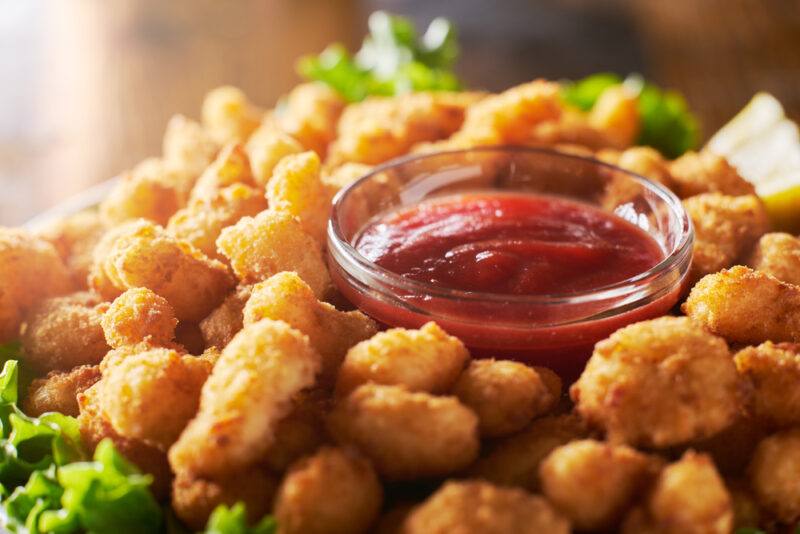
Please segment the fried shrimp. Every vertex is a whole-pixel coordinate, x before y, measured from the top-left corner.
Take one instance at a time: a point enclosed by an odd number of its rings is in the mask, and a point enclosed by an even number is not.
[[[253,217],[244,217],[236,224],[223,230],[217,241],[217,246],[220,251],[229,261],[234,272],[242,283],[249,284],[260,282],[281,271],[295,271],[312,289],[317,298],[323,298],[332,284],[324,261],[321,246],[315,239],[305,232],[297,219],[286,213],[267,210]]]
[[[783,233],[768,233],[763,235],[756,245],[747,263],[753,269],[769,274],[782,281],[796,285],[800,285],[800,239],[789,234]]]
[[[759,504],[780,520],[788,524],[800,520],[800,429],[795,428],[775,434],[764,439],[758,445],[748,468],[750,484]]]
[[[126,291],[114,300],[102,316],[101,323],[107,343],[114,348],[141,343],[145,343],[157,346],[165,346],[172,342],[175,336],[175,329],[178,322],[172,309],[167,300],[146,288],[134,288]]]
[[[669,164],[669,169],[674,181],[673,189],[682,199],[705,193],[719,193],[732,196],[747,195],[755,195],[754,186],[740,176],[736,169],[728,163],[726,159],[707,150],[703,150],[699,152],[689,151]]]
[[[378,517],[381,508],[383,491],[377,476],[368,461],[345,449],[327,447],[293,465],[281,483],[275,501],[274,514],[282,534],[357,534],[366,532]]]
[[[47,412],[57,412],[74,417],[79,416],[79,409],[77,395],[95,384],[100,378],[101,374],[98,365],[85,365],[77,367],[65,372],[55,371],[50,372],[43,378],[33,380],[29,387],[23,403],[23,410],[25,414],[35,417]]]
[[[425,393],[416,393],[399,386],[365,384],[355,390],[335,407],[328,420],[330,431],[340,443],[355,446],[372,460],[378,472],[389,479],[404,480],[447,475],[466,467],[477,457],[479,447],[476,415],[452,397],[438,397]]]
[[[395,328],[379,333],[351,348],[347,353],[338,375],[336,387],[337,394],[341,396],[348,394],[360,385],[369,382],[380,384],[405,386],[409,391],[421,391],[433,393],[443,393],[450,390],[469,359],[469,353],[461,341],[449,335],[435,323],[429,322],[420,329],[414,330]]]
[[[114,287],[121,291],[138,287],[145,287],[166,299],[173,308],[178,319],[188,321],[199,321],[208,315],[224,298],[233,285],[233,280],[223,264],[207,257],[187,243],[174,238],[157,225],[142,220],[126,227],[124,231],[119,233],[105,256],[99,259],[98,269],[102,271]]]
[[[325,418],[329,408],[328,404],[329,398],[326,391],[317,388],[302,392],[293,398],[291,411],[277,423],[275,431],[275,440],[267,450],[263,457],[263,465],[274,472],[281,473],[287,470],[290,465],[301,458],[313,454],[320,446],[329,441],[325,426]]]
[[[618,523],[627,509],[658,472],[662,462],[626,446],[617,446],[593,440],[573,441],[554,450],[543,461],[539,469],[543,494],[577,529],[591,531],[609,529]]]
[[[312,345],[322,358],[322,365],[320,381],[326,385],[332,385],[341,364],[347,352],[353,345],[374,335],[378,331],[375,323],[360,311],[342,312],[327,303],[318,301],[310,287],[295,272],[281,272],[254,286],[243,312],[245,325],[251,324],[263,319],[281,320],[307,335]]]
[[[104,305],[96,294],[85,292],[44,300],[27,315],[21,338],[24,354],[24,361],[39,372],[47,372],[53,370],[68,370],[81,365],[91,365],[99,363],[110,348],[104,337],[101,323]]]
[[[214,159],[219,149],[219,145],[199,123],[177,113],[171,117],[167,124],[162,143],[162,153],[166,165],[178,169],[188,177],[188,185],[192,185],[193,182]]]
[[[554,407],[558,400],[558,396],[553,394],[536,370],[518,362],[503,360],[473,360],[454,384],[453,392],[463,404],[472,409],[479,417],[479,429],[482,436],[489,437],[497,437],[512,434],[526,427],[533,419],[546,413]]]
[[[706,276],[693,287],[682,309],[687,315],[710,331],[732,342],[755,344],[767,341],[780,342],[800,342],[800,288],[783,282],[767,274],[741,266],[736,267]]]
[[[75,286],[79,288],[86,288],[87,278],[93,259],[92,252],[106,230],[105,225],[96,210],[86,210],[49,224],[37,232],[37,235],[52,243],[58,252],[71,275]]]
[[[566,534],[570,532],[569,523],[545,499],[528,493],[523,490],[497,487],[486,481],[448,481],[435,493],[408,515],[401,530],[402,534],[438,534],[467,533],[504,534],[512,532],[522,534]]]
[[[258,190],[258,187],[252,173],[249,159],[242,144],[232,143],[223,147],[212,164],[206,168],[197,180],[190,193],[189,203],[198,202],[211,202],[222,189],[236,184],[245,185]]]
[[[259,127],[252,135],[247,142],[245,149],[250,161],[252,172],[256,183],[262,188],[266,186],[270,179],[277,164],[285,157],[303,152],[303,146],[295,139],[281,130],[275,123],[274,119],[265,119]]]
[[[286,96],[284,108],[276,114],[275,121],[280,128],[299,142],[306,150],[314,150],[320,157],[324,157],[327,152],[329,143],[336,137],[336,128],[345,103],[338,93],[323,83],[305,83],[297,86]]]
[[[624,85],[620,84],[608,88],[601,93],[589,113],[588,120],[589,125],[603,134],[606,139],[608,145],[622,148],[634,144],[639,133],[641,121],[638,106],[638,96]]]
[[[202,389],[199,411],[169,451],[170,462],[175,472],[187,471],[202,476],[213,476],[243,468],[261,458],[274,440],[275,425],[291,410],[291,400],[300,391],[312,385],[320,366],[320,357],[311,347],[307,337],[283,322],[264,319],[241,330],[225,348]]]
[[[224,348],[237,332],[243,328],[243,309],[250,296],[252,287],[245,285],[240,285],[224,299],[222,303],[200,322],[199,326],[206,346],[211,347]]]
[[[228,86],[221,86],[207,93],[202,104],[202,122],[205,129],[217,143],[222,144],[234,141],[244,142],[259,125],[263,112],[253,105],[239,88]]]
[[[706,332],[687,318],[663,317],[633,324],[621,329],[596,345],[593,354],[580,378],[572,387],[570,392],[578,413],[593,425],[604,430],[611,442],[654,447],[667,447],[710,436],[722,430],[734,421],[742,408],[744,386],[736,371],[728,348],[724,340]]]
[[[784,343],[775,345],[769,341],[758,346],[745,348],[736,354],[735,361],[739,373],[748,378],[753,385],[753,394],[750,409],[756,419],[778,427],[786,427],[800,425],[800,362],[800,345]]]

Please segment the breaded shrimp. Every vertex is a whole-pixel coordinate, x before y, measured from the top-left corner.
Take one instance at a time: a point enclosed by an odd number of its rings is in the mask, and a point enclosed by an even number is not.
[[[213,163],[206,168],[197,180],[190,194],[189,203],[204,201],[211,202],[218,195],[219,191],[231,185],[240,184],[259,189],[252,174],[249,159],[243,146],[237,142],[226,145],[221,149]]]
[[[156,346],[165,346],[174,340],[177,321],[173,309],[165,299],[147,288],[133,288],[126,291],[114,300],[102,316],[101,322],[106,341],[112,348],[117,348],[127,345],[133,345],[144,342]]]
[[[281,320],[307,335],[312,345],[322,358],[322,367],[320,381],[326,385],[332,385],[348,350],[359,342],[369,338],[377,332],[375,322],[359,311],[344,312],[336,310],[331,304],[318,301],[310,287],[295,272],[281,272],[254,286],[251,295],[244,308],[244,324],[248,325],[263,319]]]
[[[790,524],[800,519],[800,429],[794,428],[770,436],[759,442],[748,469],[750,485],[759,504],[782,522]]]
[[[336,127],[340,116],[345,106],[345,102],[338,93],[325,84],[312,82],[300,84],[294,87],[285,99],[285,107],[274,117],[278,127],[298,141],[307,150],[314,150],[321,158],[326,156],[329,144],[336,136]]]
[[[608,145],[623,148],[630,146],[635,142],[640,130],[640,119],[638,107],[638,96],[621,84],[607,88],[602,92],[589,113],[588,118],[589,125],[601,132],[608,141]]]
[[[328,393],[319,388],[299,393],[293,400],[291,411],[277,423],[275,431],[275,439],[264,455],[262,462],[264,466],[275,472],[284,472],[293,463],[303,457],[311,455],[328,440],[325,423],[328,407]]]
[[[311,347],[307,337],[283,322],[264,319],[241,330],[226,347],[202,389],[199,411],[169,452],[170,462],[175,472],[187,471],[204,476],[215,476],[245,467],[262,457],[274,440],[276,424],[291,410],[291,400],[300,391],[313,385],[315,376],[320,366],[320,357]]]
[[[741,266],[736,267],[706,276],[693,287],[682,309],[687,315],[710,331],[732,342],[755,344],[767,341],[780,342],[800,342],[800,287],[785,283],[767,274]]]
[[[143,218],[159,224],[165,224],[171,215],[177,211],[185,202],[185,193],[180,186],[182,179],[177,171],[168,167],[160,159],[152,158],[141,162],[132,169],[121,174],[116,185],[100,204],[100,213],[103,223],[108,226],[113,226],[129,220]]]
[[[101,375],[99,367],[95,365],[86,365],[77,367],[65,372],[53,371],[49,373],[43,378],[33,380],[29,387],[23,403],[23,412],[29,416],[36,417],[47,412],[57,412],[74,417],[79,416],[79,409],[77,395],[92,386],[99,380]]]
[[[199,123],[177,113],[171,117],[166,126],[162,144],[163,159],[168,166],[178,169],[189,178],[187,185],[191,185],[203,171],[214,159],[219,149],[219,145]]]
[[[250,137],[245,147],[246,152],[250,160],[254,180],[262,189],[269,181],[277,164],[284,158],[293,154],[300,154],[303,150],[303,146],[294,138],[281,130],[277,125],[272,118],[264,120],[257,130]]]
[[[355,390],[335,407],[329,418],[329,428],[336,439],[341,443],[355,446],[372,460],[378,472],[388,479],[401,480],[442,476],[463,469],[477,457],[479,447],[476,415],[452,397],[436,397],[427,393],[411,392],[400,386],[365,384]]]
[[[753,269],[769,274],[782,281],[796,285],[800,285],[800,239],[786,233],[768,233],[763,235],[756,245],[747,263]]]
[[[322,178],[323,183],[334,191],[338,191],[348,186],[371,171],[374,167],[364,164],[351,162],[337,166],[332,169],[327,171],[323,171]]]
[[[347,353],[338,375],[336,389],[337,395],[344,396],[359,386],[368,382],[391,385],[402,385],[410,391],[421,391],[433,393],[446,393],[455,383],[469,359],[469,352],[461,341],[449,335],[435,323],[430,322],[417,330],[395,328],[377,334],[351,348]]]
[[[237,332],[243,328],[243,309],[251,294],[252,286],[240,285],[224,299],[222,303],[200,322],[199,326],[206,346],[211,347],[224,348]]]
[[[705,331],[685,317],[663,317],[633,324],[619,330],[596,345],[593,354],[580,378],[571,388],[570,393],[578,413],[593,425],[604,430],[610,442],[653,447],[667,447],[711,436],[733,423],[743,406],[745,385],[738,375],[725,341]]]
[[[24,362],[40,373],[56,370],[69,370],[80,365],[91,365],[99,363],[110,348],[104,337],[101,322],[104,305],[96,294],[82,292],[60,297],[56,297],[43,301],[27,315],[21,338],[24,354]]]
[[[479,417],[479,430],[483,437],[498,437],[512,434],[526,427],[533,419],[546,413],[554,407],[558,400],[558,395],[554,396],[537,371],[521,363],[508,360],[473,360],[458,379],[453,388],[453,392],[463,404],[472,409]]]
[[[217,143],[222,144],[234,141],[243,143],[259,125],[263,112],[251,103],[240,89],[230,86],[221,86],[207,93],[202,104],[202,123],[204,128]]]
[[[748,378],[753,385],[753,393],[750,408],[755,419],[780,427],[800,426],[800,362],[800,345],[786,343],[776,344],[766,342],[756,347],[748,347],[738,352],[734,358],[739,373]]]
[[[249,284],[260,282],[281,271],[295,271],[312,289],[317,298],[323,298],[332,284],[323,257],[321,245],[312,237],[303,230],[299,221],[287,213],[266,210],[253,217],[244,217],[235,225],[224,229],[217,241],[218,250],[229,260],[234,272],[242,283]]]
[[[55,247],[72,277],[74,285],[78,288],[86,288],[87,278],[92,262],[92,253],[95,247],[105,232],[106,228],[97,210],[86,210],[49,224],[37,231],[37,235],[51,242]]]
[[[754,186],[741,177],[736,169],[728,163],[726,159],[707,150],[702,150],[698,152],[690,151],[669,164],[669,169],[674,181],[674,190],[679,197],[686,198],[705,193],[719,193],[732,196],[745,195],[756,195]]]
[[[542,497],[530,494],[523,490],[497,487],[487,482],[466,480],[468,481],[448,481],[436,492],[408,515],[401,530],[402,534],[452,534],[459,533],[505,534],[509,533],[526,534],[568,534],[570,530],[568,521],[560,514]]]
[[[357,534],[367,532],[378,516],[382,505],[383,489],[369,461],[346,449],[326,447],[318,451],[312,456],[303,459],[293,465],[282,481],[275,500],[274,514],[282,534]]]

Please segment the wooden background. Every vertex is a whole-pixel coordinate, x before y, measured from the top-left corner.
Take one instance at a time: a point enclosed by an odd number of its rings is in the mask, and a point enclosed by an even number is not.
[[[775,93],[795,118],[800,117],[800,1],[748,0],[253,0],[0,0],[0,70],[3,80],[0,89],[0,224],[16,224],[158,151],[164,124],[172,113],[180,112],[197,117],[204,92],[226,82],[242,87],[257,103],[267,106],[296,83],[293,64],[298,55],[318,51],[334,39],[353,46],[362,39],[366,14],[379,7],[410,15],[422,24],[442,13],[459,24],[463,48],[460,72],[470,85],[494,90],[539,76],[555,78],[582,76],[597,71],[640,72],[659,83],[682,90],[702,120],[705,133],[712,133],[761,88]]]

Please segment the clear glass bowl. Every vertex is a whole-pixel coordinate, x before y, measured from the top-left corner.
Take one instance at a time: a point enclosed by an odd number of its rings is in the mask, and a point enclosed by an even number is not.
[[[595,343],[626,324],[666,314],[678,301],[691,261],[693,234],[690,220],[677,197],[664,187],[625,170],[588,158],[540,148],[494,147],[428,154],[400,159],[381,166],[340,192],[335,200],[328,230],[328,255],[332,278],[345,298],[384,325],[414,328],[432,320],[465,342],[476,355],[509,357],[559,370],[564,375],[574,376],[582,368]],[[382,213],[438,196],[475,191],[516,192],[557,196],[586,203],[617,215],[639,226],[661,245],[665,258],[650,270],[618,283],[579,293],[525,296],[452,290],[405,278],[366,259],[352,245],[360,230]]]

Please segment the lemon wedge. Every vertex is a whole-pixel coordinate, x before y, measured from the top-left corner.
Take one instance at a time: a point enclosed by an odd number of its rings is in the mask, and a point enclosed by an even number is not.
[[[797,124],[787,118],[780,102],[769,93],[759,92],[751,100],[729,123],[724,126],[707,142],[706,149],[726,157],[731,164],[735,166],[741,175],[755,186],[757,192],[764,202],[775,229],[800,233],[800,131]]]

